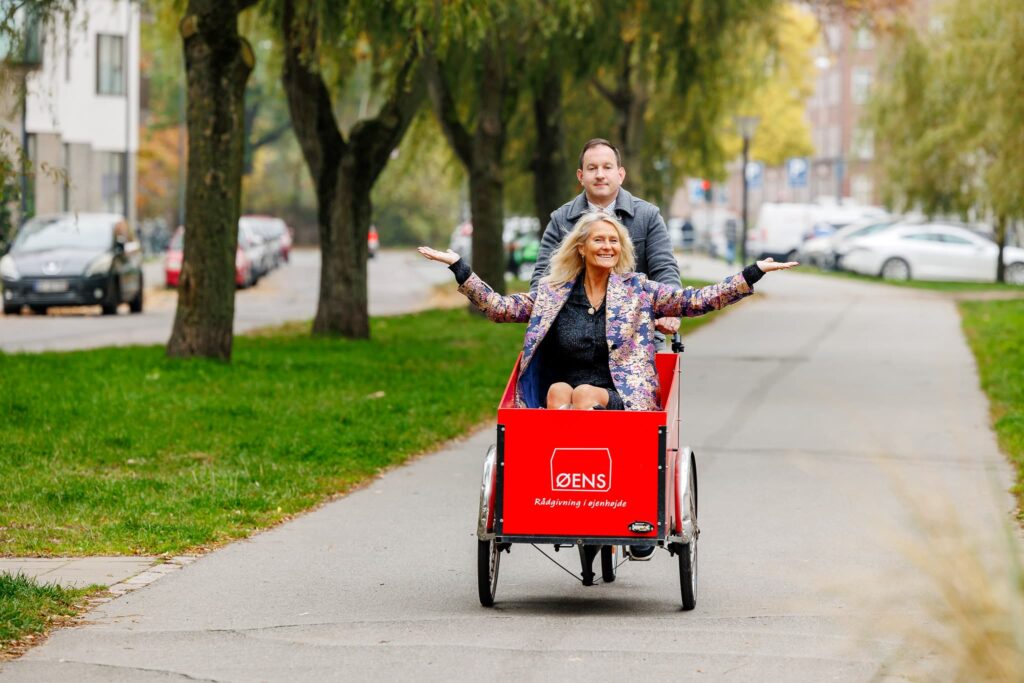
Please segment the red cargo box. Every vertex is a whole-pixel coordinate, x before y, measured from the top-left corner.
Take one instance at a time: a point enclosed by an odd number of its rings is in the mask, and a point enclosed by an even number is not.
[[[582,411],[513,408],[513,388],[518,377],[514,370],[498,412],[498,463],[493,526],[495,535],[503,541],[610,543],[631,543],[640,539],[663,540],[669,535],[674,509],[674,473],[679,440],[678,394],[679,358],[676,354],[657,354],[663,411]]]

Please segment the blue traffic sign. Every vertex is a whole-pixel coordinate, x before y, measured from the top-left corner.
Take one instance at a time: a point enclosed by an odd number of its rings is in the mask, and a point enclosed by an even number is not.
[[[688,179],[688,191],[691,203],[696,203],[705,202],[705,197],[702,185],[702,180],[698,179]]]
[[[764,165],[760,162],[748,162],[745,171],[746,180],[748,188],[759,188],[763,185],[764,169]]]
[[[806,158],[797,157],[788,159],[786,162],[787,182],[789,187],[794,188],[800,188],[807,187],[808,181],[809,163]]]

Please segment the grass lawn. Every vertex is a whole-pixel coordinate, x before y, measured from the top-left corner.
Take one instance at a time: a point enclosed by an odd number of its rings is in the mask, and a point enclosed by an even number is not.
[[[1015,488],[1019,507],[1024,507],[1024,300],[1006,300],[1002,301],[968,301],[959,303],[965,332],[978,364],[982,387],[988,396],[995,428],[1000,445],[1017,469],[1017,484]]]
[[[0,654],[4,654],[10,645],[28,635],[43,632],[52,624],[54,618],[69,617],[78,613],[87,595],[96,591],[99,587],[80,589],[67,589],[54,584],[40,584],[21,574],[0,573]]]
[[[795,273],[814,274],[874,283],[944,292],[1016,292],[1024,296],[1024,286],[1001,283],[926,281],[913,280],[905,281],[884,280],[878,277],[873,277],[845,271],[829,271],[803,264],[800,267],[791,271]]]
[[[498,398],[522,342],[522,325],[497,325],[459,309],[372,320],[372,341],[311,339],[306,325],[292,325],[275,334],[236,338],[233,363],[167,360],[162,346],[101,349],[69,353],[0,355],[0,415],[4,416],[4,437],[0,444],[0,556],[181,553],[244,536],[308,508],[386,468],[459,435],[494,414]]]

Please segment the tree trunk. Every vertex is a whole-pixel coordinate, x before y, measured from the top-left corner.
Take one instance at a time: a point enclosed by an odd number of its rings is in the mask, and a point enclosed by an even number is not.
[[[1006,244],[1009,221],[1005,215],[998,215],[996,219],[996,239],[998,246],[998,250],[996,274],[996,282],[1001,283],[1005,283],[1004,249]]]
[[[473,226],[472,245],[472,269],[497,292],[504,293],[505,254],[502,240],[503,224],[503,157],[506,134],[506,122],[510,116],[514,99],[509,92],[509,85],[500,45],[495,45],[496,41],[485,41],[479,56],[480,68],[475,85],[477,100],[477,123],[472,136],[459,119],[451,91],[446,82],[442,67],[428,47],[426,55],[426,77],[437,117],[452,148],[469,174],[471,217]]]
[[[638,70],[633,64],[635,45],[630,45],[624,50],[622,62],[620,65],[614,92],[595,79],[594,84],[598,91],[613,106],[616,136],[613,141],[619,149],[622,165],[627,171],[626,184],[632,193],[638,196],[650,195],[645,180],[645,167],[643,161],[643,146],[645,130],[644,118],[648,99],[645,85],[642,81],[644,76],[642,65]]]
[[[188,91],[187,119],[188,129],[188,175],[186,187],[185,246],[175,322],[166,353],[173,357],[199,356],[230,360],[232,350],[235,285],[235,262],[240,204],[244,129],[244,87],[255,61],[251,47],[237,32],[238,11],[247,4],[217,0],[189,0],[185,17],[179,25],[184,45]]]
[[[643,150],[645,127],[644,117],[646,112],[647,98],[644,87],[638,80],[643,76],[627,67],[621,74],[620,90],[621,94],[616,107],[616,116],[622,164],[627,171],[626,183],[632,190],[633,194],[640,196],[652,196],[646,181],[647,176],[643,156]]]
[[[478,118],[473,140],[473,155],[469,166],[470,200],[473,226],[472,245],[474,271],[500,294],[505,292],[504,274],[506,265],[503,241],[503,156],[505,140],[505,74],[501,56],[496,48],[492,47],[483,49]]]
[[[501,157],[497,160],[482,159],[479,163],[474,163],[469,173],[470,203],[473,227],[472,242],[472,265],[474,272],[497,292],[505,293],[504,273],[506,266],[503,241],[503,181],[500,170],[495,168]]]
[[[313,335],[368,338],[370,334],[367,285],[368,233],[372,215],[371,192],[375,182],[407,128],[422,99],[422,85],[416,76],[415,57],[409,57],[400,69],[396,87],[375,119],[359,121],[352,129],[349,141],[345,141],[334,118],[331,96],[321,75],[302,57],[308,51],[315,54],[316,16],[306,16],[302,25],[294,24],[294,6],[292,0],[284,2],[285,59],[282,78],[293,126],[316,189],[321,257],[321,270],[318,305],[313,324]]]
[[[335,172],[336,182],[329,197],[317,196],[322,206],[328,209],[320,212],[321,269],[318,305],[312,329],[314,335],[354,338],[370,338],[368,309],[367,266],[368,251],[367,238],[371,214],[370,191],[372,183],[366,188],[359,175],[363,172],[352,152],[342,154],[340,168]]]
[[[571,198],[572,191],[571,174],[571,163],[565,156],[564,119],[561,76],[557,69],[550,69],[534,93],[533,99],[534,117],[537,141],[531,167],[533,174],[534,206],[542,234],[550,219],[550,214]]]

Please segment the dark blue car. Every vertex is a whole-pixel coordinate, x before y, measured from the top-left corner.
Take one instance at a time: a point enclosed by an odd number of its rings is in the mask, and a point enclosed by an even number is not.
[[[7,252],[0,260],[0,281],[3,291],[3,310],[6,315],[18,315],[26,304],[34,313],[45,314],[50,306],[83,306],[100,305],[105,315],[116,314],[119,304],[127,303],[132,314],[143,311],[142,250],[134,232],[121,215],[109,214],[67,213],[33,218],[24,224],[16,233]]]

